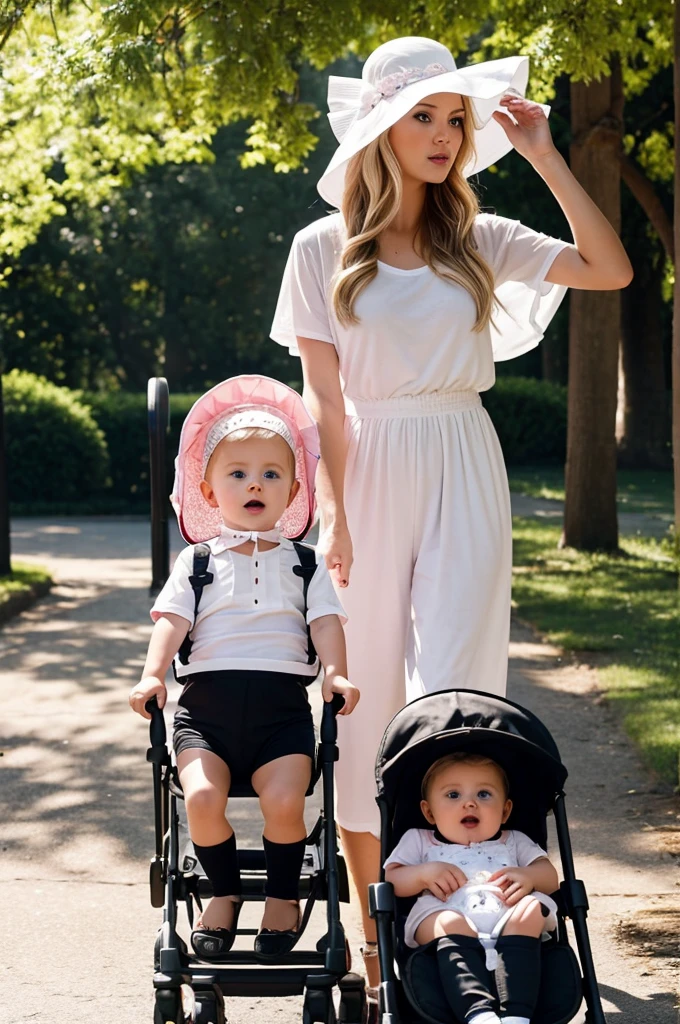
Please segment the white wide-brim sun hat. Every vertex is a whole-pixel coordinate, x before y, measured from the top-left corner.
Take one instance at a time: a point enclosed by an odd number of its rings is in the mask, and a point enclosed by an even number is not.
[[[461,171],[467,177],[484,170],[509,152],[513,148],[503,128],[492,116],[495,111],[504,109],[498,104],[506,93],[525,96],[529,71],[529,59],[523,56],[515,56],[471,65],[458,69],[451,53],[444,45],[425,37],[402,37],[383,44],[370,55],[363,67],[361,79],[330,76],[328,90],[329,122],[340,144],[316,187],[322,197],[334,207],[341,208],[348,161],[391,127],[411,109],[428,96],[439,93],[459,94],[470,98],[474,121],[472,132],[475,155]],[[547,116],[550,107],[542,106]]]

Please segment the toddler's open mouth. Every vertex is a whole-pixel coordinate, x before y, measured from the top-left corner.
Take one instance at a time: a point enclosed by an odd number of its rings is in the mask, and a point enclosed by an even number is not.
[[[479,823],[479,819],[475,816],[471,815],[468,815],[461,820],[461,824],[465,827],[472,828],[476,827]]]
[[[243,507],[252,511],[258,511],[265,508],[264,503],[256,499],[252,499],[246,503]]]

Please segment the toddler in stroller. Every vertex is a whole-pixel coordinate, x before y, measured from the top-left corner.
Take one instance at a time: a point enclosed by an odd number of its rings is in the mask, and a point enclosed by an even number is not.
[[[384,734],[375,765],[380,814],[383,880],[369,889],[370,914],[376,919],[382,982],[380,996],[381,1024],[499,1024],[566,1024],[574,1018],[585,996],[587,1022],[604,1024],[586,925],[587,899],[584,887],[575,877],[562,788],[567,774],[550,733],[532,713],[505,699],[476,691],[450,690],[422,696],[396,714]],[[559,887],[557,873],[547,857],[547,813],[554,813],[564,880]],[[567,938],[566,917],[574,924],[581,970]]]
[[[173,742],[193,847],[210,882],[213,896],[190,935],[194,952],[202,961],[222,961],[233,945],[243,899],[235,835],[224,813],[232,783],[250,783],[258,796],[265,821],[263,840],[267,871],[265,914],[254,948],[260,959],[277,959],[291,952],[301,932],[298,886],[305,850],[304,802],[312,774],[315,745],[313,723],[305,688],[317,675],[319,660],[325,669],[323,696],[329,702],[335,693],[345,701],[340,714],[351,713],[359,693],[346,679],[342,610],[322,559],[316,566],[313,550],[294,543],[312,525],[314,510],[313,482],[318,450],[316,430],[299,396],[284,385],[264,377],[245,376],[223,381],[197,401],[182,428],[173,499],[182,535],[195,546],[182,553],[152,610],[154,626],[142,680],[131,690],[131,708],[148,719],[147,703],[154,697],[162,709],[166,699],[165,674],[173,658],[176,675],[184,686],[175,720]]]

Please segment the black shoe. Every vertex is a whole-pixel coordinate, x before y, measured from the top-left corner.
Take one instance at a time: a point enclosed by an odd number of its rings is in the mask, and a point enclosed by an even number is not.
[[[299,904],[297,908],[298,916],[295,928],[283,931],[267,929],[261,929],[254,940],[254,950],[256,954],[264,959],[276,959],[291,952],[300,937],[301,912]]]
[[[234,917],[231,928],[218,928],[214,929],[198,928],[191,932],[191,945],[198,958],[207,962],[219,962],[230,951],[235,941],[238,922],[239,917],[244,901],[234,899]]]

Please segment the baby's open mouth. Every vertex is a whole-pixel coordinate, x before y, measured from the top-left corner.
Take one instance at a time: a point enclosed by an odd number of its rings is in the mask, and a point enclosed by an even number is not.
[[[475,816],[470,815],[463,818],[461,822],[464,826],[471,827],[476,827],[479,823],[479,819]]]
[[[264,508],[264,503],[256,499],[252,499],[244,505],[245,508]]]

